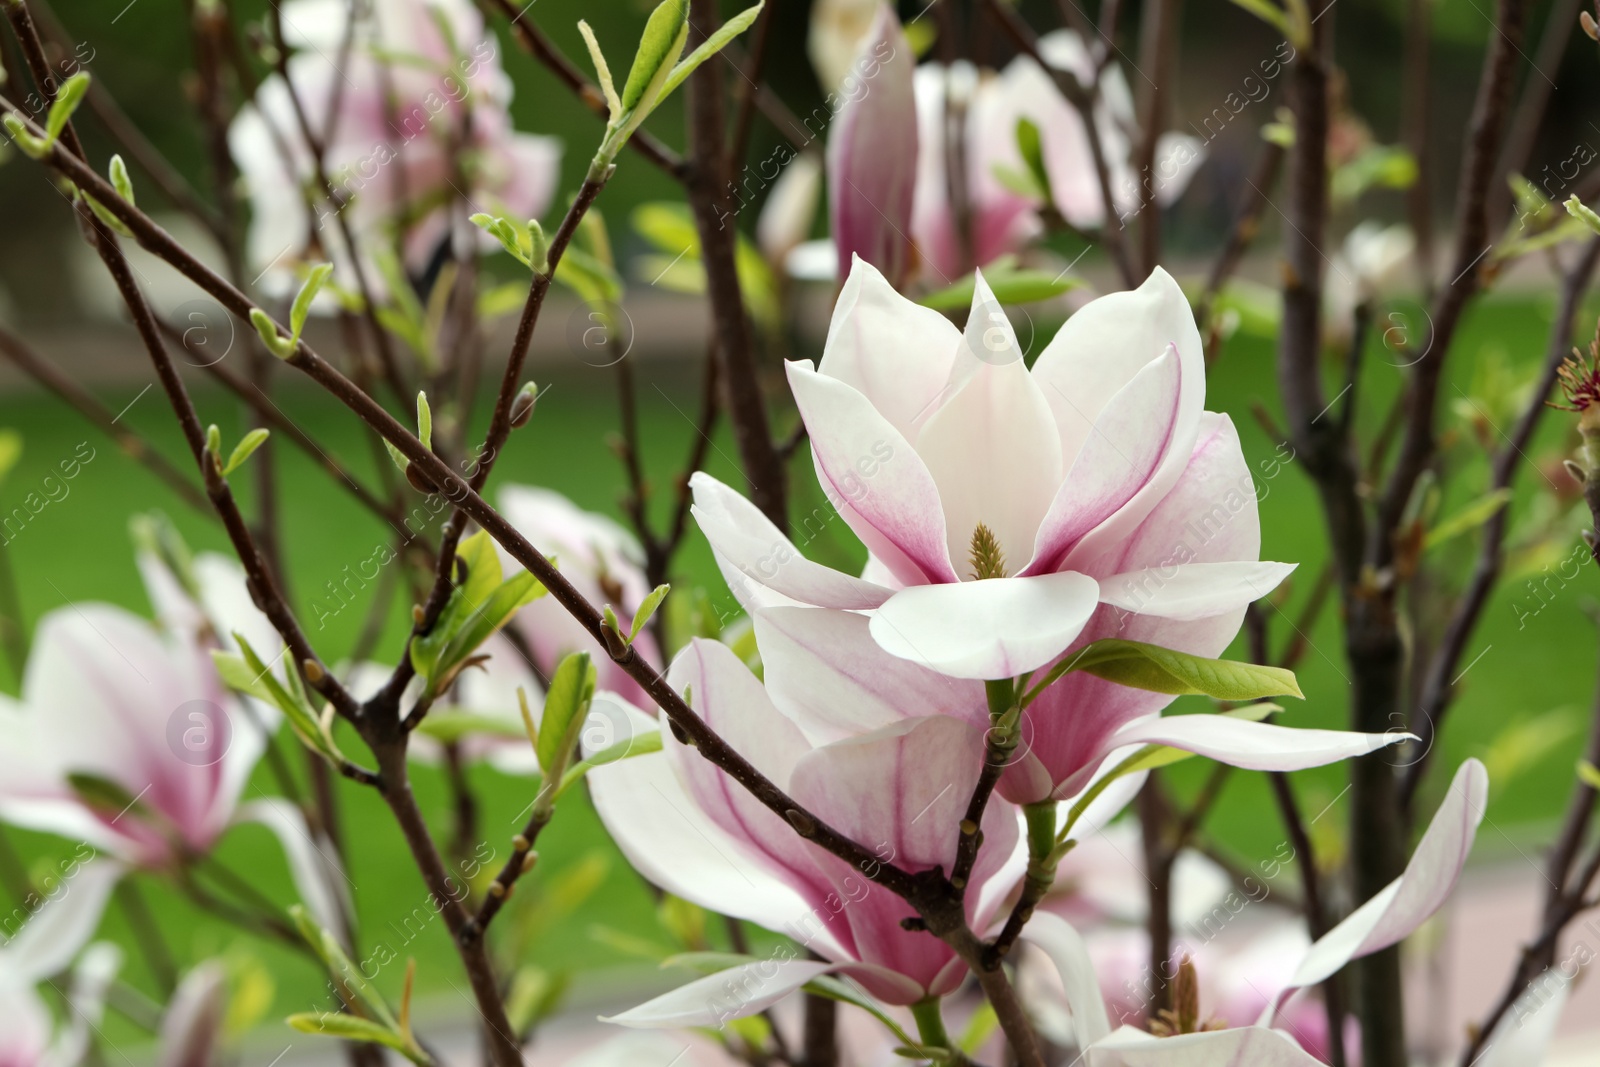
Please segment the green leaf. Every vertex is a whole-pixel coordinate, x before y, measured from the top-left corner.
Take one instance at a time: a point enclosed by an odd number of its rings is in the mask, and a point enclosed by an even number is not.
[[[1292,37],[1287,14],[1267,0],[1232,0],[1236,5],[1259,18],[1276,29],[1286,38]]]
[[[1594,232],[1600,233],[1600,215],[1584,205],[1575,194],[1565,201],[1564,205],[1569,214],[1580,220]]]
[[[94,198],[80,191],[79,194],[95,216],[108,228],[125,237],[132,237],[132,231],[125,223]]]
[[[22,152],[35,160],[41,160],[47,156],[52,146],[51,142],[36,136],[29,131],[19,117],[7,111],[0,119],[1,123]]]
[[[305,1012],[289,1015],[285,1021],[291,1028],[303,1033],[323,1035],[339,1039],[379,1044],[396,1050],[414,1063],[427,1067],[433,1062],[422,1049],[408,1042],[400,1032],[359,1016],[335,1012]]]
[[[548,780],[557,782],[563,773],[595,690],[597,673],[588,653],[578,652],[569,655],[561,661],[551,681],[541,719],[536,753],[538,761]]]
[[[266,348],[280,359],[286,359],[293,355],[297,346],[297,342],[282,336],[273,320],[260,308],[251,308],[249,315],[250,321]]]
[[[1042,198],[1048,203],[1053,201],[1050,178],[1043,156],[1042,134],[1037,124],[1025,117],[1018,120],[1016,131],[1016,139],[1019,151],[1028,171]]]
[[[424,447],[431,449],[432,421],[431,407],[427,398],[425,391],[419,391],[417,397],[417,415],[418,437]]]
[[[583,779],[589,771],[599,766],[625,759],[661,751],[663,746],[659,732],[649,732],[614,744],[572,766],[562,778],[556,793],[557,799],[572,786]]]
[[[630,644],[634,641],[649,621],[671,590],[670,584],[663,583],[650,592],[644,599],[634,617],[628,639]]]
[[[593,32],[586,21],[580,20],[577,25],[591,58],[604,96],[607,102],[610,119],[613,123],[619,120],[624,111],[616,91],[613,78],[605,57]]]
[[[1028,269],[989,269],[984,270],[984,279],[990,286],[997,300],[1003,305],[1025,304],[1049,300],[1078,287],[1081,283],[1077,278],[1047,271]],[[942,311],[967,309],[972,304],[976,278],[968,278],[951,286],[925,296],[919,301],[923,306]]]
[[[79,71],[61,85],[49,111],[46,122],[47,141],[52,144],[59,138],[88,90],[91,79],[87,72]]]
[[[1293,672],[1280,668],[1200,657],[1154,645],[1118,639],[1096,641],[1055,666],[1024,696],[1023,705],[1030,704],[1047,686],[1070,671],[1082,670],[1124,686],[1175,695],[1201,694],[1228,701],[1246,701],[1287,694],[1304,699]]]
[[[333,271],[332,264],[324,263],[312,268],[305,282],[297,294],[291,307],[290,324],[293,338],[298,341],[315,298]]]
[[[663,99],[669,95],[696,69],[752,25],[764,6],[764,1],[739,13],[725,23],[690,54],[678,62],[660,88],[657,100]]]
[[[7,477],[21,457],[23,445],[22,435],[13,429],[0,429],[0,481]]]
[[[130,176],[123,158],[118,154],[114,154],[111,158],[108,170],[109,179],[121,198],[131,205],[135,204],[135,198]]]
[[[321,721],[291,680],[296,691],[292,693],[284,687],[243,636],[235,632],[234,637],[241,650],[243,661],[249,673],[247,682],[242,672],[234,671],[233,677],[223,676],[233,686],[236,680],[245,682],[245,686],[234,686],[242,691],[256,695],[255,690],[265,689],[265,698],[280,709],[288,720],[292,729],[306,746],[335,762],[342,762],[344,758]],[[291,669],[290,678],[295,677]]]
[[[211,424],[207,428],[205,436],[206,444],[206,450],[219,464],[221,459],[222,441],[220,428],[215,424]]]
[[[1600,769],[1585,759],[1578,759],[1576,769],[1578,778],[1591,789],[1600,791]]]
[[[270,436],[270,430],[258,427],[245,435],[231,453],[222,472],[225,477],[238,469]]]
[[[520,238],[514,225],[506,219],[477,212],[469,217],[470,221],[498,240],[506,252],[525,265],[530,265],[530,257]]]
[[[620,99],[622,111],[626,112],[638,107],[660,72],[675,62],[682,47],[680,40],[686,25],[688,10],[688,0],[662,0],[649,17]]]
[[[700,258],[700,241],[699,234],[687,205],[669,202],[649,202],[636,207],[630,219],[635,230],[668,256],[687,255]]]
[[[341,991],[341,996],[353,1010],[362,1011],[400,1037],[398,1020],[374,985],[349,957],[337,939],[314,920],[303,905],[297,904],[288,908],[290,916],[302,937],[322,960],[329,974]]]
[[[66,777],[69,785],[79,800],[87,807],[94,811],[114,818],[134,807],[139,803],[138,797],[121,784],[108,778],[87,772],[69,772]]]
[[[1424,549],[1431,549],[1453,538],[1476,528],[1487,522],[1509,502],[1513,491],[1508,487],[1502,487],[1484,495],[1455,514],[1441,522],[1426,534],[1424,541]]]
[[[210,654],[221,681],[231,690],[270,703],[276,703],[271,692],[258,675],[241,656],[214,649]]]
[[[429,715],[418,727],[418,731],[445,743],[457,742],[468,736],[488,736],[508,738],[520,738],[524,736],[524,730],[520,723],[511,721],[501,716],[451,709]]]

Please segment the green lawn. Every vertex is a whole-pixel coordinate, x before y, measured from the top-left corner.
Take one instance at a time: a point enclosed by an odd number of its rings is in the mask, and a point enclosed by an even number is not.
[[[0,399],[0,423],[23,433],[24,457],[0,488],[0,514],[11,509],[84,440],[96,450],[64,498],[47,506],[10,545],[29,628],[45,612],[76,600],[105,599],[147,613],[126,533],[129,516],[158,508],[172,517],[195,547],[225,548],[221,531],[51,398],[29,393]],[[1480,753],[1512,720],[1559,709],[1547,726],[1568,725],[1574,734],[1495,789],[1489,820],[1497,828],[1547,819],[1564,798],[1593,685],[1595,632],[1584,610],[1590,578],[1582,576],[1522,626],[1509,594],[1496,597],[1465,659],[1460,701],[1435,759],[1435,791],[1461,757]],[[651,895],[614,851],[587,805],[573,799],[540,841],[541,864],[517,894],[522,904],[565,892],[606,865],[593,894],[576,912],[539,930],[527,962],[577,971],[630,962],[613,937],[596,937],[600,926],[661,942]],[[409,915],[431,915],[425,892],[386,813],[367,789],[340,781],[351,871],[367,950],[382,942],[419,960],[419,986],[439,1011],[470,1012],[456,1000],[464,986],[440,922],[403,924]],[[496,470],[496,481],[547,484],[587,507],[614,512],[620,469],[603,442],[617,422],[609,373],[575,366],[538,375],[553,386]],[[295,602],[304,608],[346,564],[366,559],[384,530],[298,452],[283,446],[284,526]],[[315,974],[283,950],[243,936],[194,912],[156,881],[141,880],[162,935],[182,961],[213,954],[259,958],[277,981],[269,1018],[317,1006]],[[1322,527],[1312,488],[1292,462],[1263,484],[1264,556],[1302,563],[1285,614],[1293,616],[1320,568]],[[638,366],[647,463],[666,508],[672,479],[691,438],[696,383],[679,365]],[[1239,337],[1228,345],[1212,374],[1209,407],[1234,415],[1251,465],[1264,472],[1280,454],[1249,408],[1275,395],[1270,343]],[[1526,300],[1480,306],[1469,319],[1453,372],[1465,390],[1475,360],[1499,351],[1525,374],[1542,353],[1551,302]],[[1307,702],[1293,704],[1282,721],[1306,725],[1343,725],[1346,687],[1336,614],[1330,607],[1308,634],[1312,646],[1299,667]],[[1283,836],[1263,782],[1236,774],[1211,823],[1216,837],[1245,860],[1271,855]],[[358,425],[331,401],[299,388],[285,388],[282,405],[343,461],[370,480],[376,471]],[[517,815],[531,798],[525,784],[480,767],[472,776],[482,802],[481,838],[504,857]],[[291,900],[288,877],[271,838],[257,827],[233,831],[220,852],[224,864],[260,872],[261,888],[276,900]],[[158,388],[140,397],[125,418],[175,458],[183,455]],[[727,603],[703,540],[694,532],[678,563],[677,588],[707,583]],[[1373,394],[1363,410],[1379,413],[1401,378],[1375,341],[1363,386]],[[1450,514],[1480,492],[1485,470],[1465,437],[1449,452],[1466,470],[1442,514]],[[339,612],[314,639],[327,660],[336,661],[351,647],[363,612]],[[806,551],[831,564],[852,565],[861,558],[841,524],[832,523]],[[450,826],[448,796],[438,773],[418,768],[417,792],[442,836]],[[1344,786],[1340,772],[1300,775],[1304,805],[1314,813],[1335,800]],[[238,439],[237,406],[224,395],[198,390],[203,417],[222,423],[227,441]],[[70,843],[13,831],[9,837],[31,863],[68,853]],[[1564,447],[1565,417],[1553,411],[1531,455],[1542,458]],[[1452,575],[1465,575],[1474,545],[1470,535],[1438,549]],[[822,501],[805,463],[798,463],[795,507],[807,510]],[[738,484],[725,430],[712,453],[711,470]],[[1316,826],[1327,849],[1341,848],[1342,804]],[[382,647],[394,657],[410,599],[401,598]],[[1550,485],[1525,471],[1514,506],[1521,508]],[[113,907],[103,933],[132,945],[125,915]],[[1192,789],[1207,769],[1195,761],[1176,770],[1178,789]],[[149,989],[153,979],[135,952],[127,974],[133,984]],[[107,404],[118,410],[140,391],[133,387],[104,391]],[[1505,849],[1506,837],[1486,830],[1479,854]],[[378,984],[397,992],[401,969],[382,971]],[[259,772],[248,794],[272,789],[270,776]],[[1273,642],[1281,648],[1289,627],[1275,616]],[[134,1031],[113,1019],[112,1039]],[[777,417],[784,430],[794,421],[787,409]]]

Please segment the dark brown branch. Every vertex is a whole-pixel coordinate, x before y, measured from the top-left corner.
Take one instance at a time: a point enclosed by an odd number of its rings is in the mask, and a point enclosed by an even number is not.
[[[1531,70],[1527,76],[1512,119],[1491,187],[1489,232],[1494,232],[1504,225],[1512,204],[1507,181],[1511,174],[1525,172],[1543,122],[1554,85],[1552,80],[1560,66],[1580,10],[1584,5],[1583,0],[1557,0],[1550,6],[1535,56],[1530,60]]]
[[[1406,428],[1395,465],[1377,511],[1376,535],[1370,547],[1371,563],[1380,567],[1390,563],[1395,548],[1389,540],[1423,470],[1432,462],[1436,448],[1436,406],[1446,360],[1464,309],[1481,287],[1481,267],[1489,250],[1489,198],[1505,129],[1518,64],[1525,11],[1523,0],[1500,0],[1496,8],[1495,33],[1490,35],[1471,121],[1456,203],[1456,246],[1451,266],[1452,278],[1440,291],[1430,311],[1428,334],[1408,387]]]
[[[1504,545],[1510,522],[1508,503],[1485,522],[1475,568],[1451,615],[1425,673],[1419,703],[1409,729],[1418,736],[1417,757],[1404,772],[1400,794],[1403,810],[1410,811],[1425,773],[1438,731],[1450,708],[1459,664],[1500,575],[1504,560]],[[1545,402],[1556,380],[1557,371],[1568,354],[1574,320],[1600,258],[1600,238],[1591,239],[1579,260],[1562,280],[1560,303],[1550,330],[1544,362],[1528,404],[1491,462],[1488,494],[1510,488],[1525,457],[1526,450],[1547,408]]]
[[[1156,150],[1170,110],[1169,98],[1175,90],[1177,59],[1175,46],[1183,0],[1145,0],[1141,21],[1140,68],[1148,74],[1140,83],[1139,136],[1133,160],[1133,171],[1138,183],[1138,210],[1140,214],[1141,272],[1148,275],[1159,262],[1161,237],[1160,212],[1156,194]]]
[[[773,441],[755,358],[753,338],[736,267],[734,211],[728,200],[729,162],[724,134],[722,75],[719,63],[704,63],[690,77],[688,85],[691,156],[686,187],[700,239],[727,411],[753,501],[780,530],[788,529],[786,471]],[[716,0],[691,0],[688,49],[696,48],[716,30],[718,23]]]
[[[1262,216],[1269,202],[1270,191],[1276,182],[1285,154],[1283,147],[1275,142],[1263,142],[1253,171],[1248,181],[1249,189],[1243,192],[1222,251],[1214,263],[1202,295],[1196,306],[1196,318],[1203,332],[1212,332],[1212,314],[1215,302],[1222,289],[1232,277],[1260,230]],[[1207,358],[1215,359],[1216,337],[1207,337]]]

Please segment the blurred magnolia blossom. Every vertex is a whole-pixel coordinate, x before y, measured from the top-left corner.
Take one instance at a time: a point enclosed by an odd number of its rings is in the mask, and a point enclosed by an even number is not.
[[[1409,227],[1402,224],[1386,226],[1372,220],[1365,220],[1352,229],[1330,263],[1325,282],[1324,334],[1329,343],[1345,347],[1351,342],[1354,316],[1358,307],[1393,297],[1408,284],[1414,265],[1415,239]]]
[[[58,1027],[33,986],[68,968],[73,956],[43,950],[44,946],[30,945],[31,952],[25,955],[0,947],[0,1063],[8,1067],[78,1067],[90,1049],[91,1032],[101,1025],[107,989],[122,965],[122,952],[111,944],[99,943],[84,951],[74,967],[65,995],[71,1021]]]
[[[289,77],[269,76],[232,124],[228,143],[248,192],[252,209],[247,251],[249,268],[269,291],[292,291],[305,264],[332,261],[340,284],[353,288],[359,280],[342,227],[347,225],[365,260],[362,265],[368,284],[381,293],[384,283],[373,257],[394,248],[407,269],[420,274],[447,254],[460,258],[491,246],[494,240],[466,222],[467,215],[480,210],[524,220],[537,217],[550,205],[559,179],[560,147],[550,138],[515,132],[508,111],[513,86],[502,69],[497,43],[471,0],[412,0],[356,5],[328,0],[287,0],[280,6]],[[332,188],[332,204],[321,184],[313,145],[322,147],[322,171]]]
[[[922,714],[949,714],[985,730],[990,716],[983,683],[1044,668],[1101,638],[1125,638],[1208,657],[1221,654],[1238,631],[1246,605],[1274,588],[1293,567],[1259,561],[1260,531],[1253,483],[1229,418],[1204,411],[1204,374],[1198,333],[1183,293],[1159,268],[1140,289],[1094,300],[1069,319],[1029,372],[1007,319],[979,275],[967,331],[898,295],[878,271],[858,260],[836,308],[821,365],[793,361],[787,368],[825,494],[871,555],[861,578],[810,562],[745,498],[701,472],[693,480],[696,516],[734,593],[753,615],[771,698],[821,744]],[[1142,743],[1166,744],[1253,769],[1293,769],[1357,756],[1394,740],[1376,735],[1286,729],[1224,716],[1158,716],[1174,696],[1121,686],[1085,672],[1072,672],[1045,688],[1024,713],[1019,746],[999,785],[1007,799],[1024,804],[1073,795],[1119,749]],[[836,689],[863,698],[847,714],[817,677],[819,664],[844,680]]]
[[[829,138],[829,192],[834,206],[833,233],[841,276],[848,271],[852,254],[862,256],[898,285],[913,259],[923,282],[948,286],[968,270],[1018,251],[1043,230],[1042,209],[1052,209],[1073,226],[1091,230],[1106,224],[1105,205],[1084,120],[1058,87],[1053,74],[1029,56],[1017,56],[1002,72],[980,71],[969,63],[921,65],[914,70],[912,93],[905,92],[905,74],[914,60],[890,6],[879,3],[818,4],[813,15],[810,52],[825,85],[835,78],[855,32],[852,61],[859,72],[865,60],[890,54],[895,58],[862,75],[863,91],[848,102]],[[1111,200],[1120,225],[1140,210],[1147,195],[1160,207],[1176,201],[1205,157],[1202,141],[1188,134],[1166,133],[1157,140],[1152,174],[1136,174],[1133,153],[1139,134],[1133,98],[1120,68],[1110,63],[1100,70],[1093,115],[1106,161]],[[1074,77],[1087,93],[1095,85],[1097,64],[1076,33],[1063,29],[1039,40],[1040,54],[1051,67]],[[1018,145],[1018,128],[1024,120],[1038,128],[1049,197],[1042,196]],[[953,120],[963,139],[953,152],[947,134]],[[958,210],[951,193],[958,192],[966,211]],[[914,174],[908,174],[908,152],[915,156]],[[952,161],[960,161],[960,175],[951,175]]]

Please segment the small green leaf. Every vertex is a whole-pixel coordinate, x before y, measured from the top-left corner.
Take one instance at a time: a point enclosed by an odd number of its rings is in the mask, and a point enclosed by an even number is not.
[[[69,785],[79,800],[93,811],[115,818],[138,805],[138,797],[121,784],[108,778],[86,772],[69,772],[66,777]]]
[[[1004,268],[985,268],[984,277],[1000,304],[1008,306],[1050,300],[1083,284],[1077,278],[1061,273],[1029,269]],[[971,306],[975,287],[975,278],[968,278],[949,287],[924,296],[918,303],[935,310],[963,310]]]
[[[477,213],[470,216],[470,221],[498,240],[506,252],[525,265],[530,265],[530,258],[517,233],[515,226],[506,219],[482,213]],[[525,286],[521,287],[525,291]]]
[[[22,435],[13,429],[0,429],[0,482],[4,479],[13,469],[21,457],[23,446]]]
[[[657,102],[667,97],[696,69],[750,27],[759,15],[764,5],[764,1],[739,13],[725,23],[690,54],[677,63],[659,90]]]
[[[79,194],[95,216],[103,224],[113,231],[125,237],[132,237],[132,231],[124,222],[113,214],[101,203],[87,194],[80,191]]]
[[[688,0],[662,0],[650,15],[642,35],[631,69],[620,98],[621,108],[625,113],[639,106],[651,84],[663,67],[670,69],[682,47],[679,39],[686,24],[688,12]]]
[[[291,307],[290,324],[293,338],[297,341],[301,335],[313,301],[333,271],[332,265],[325,263],[312,268],[305,282],[297,294]]]
[[[1466,532],[1477,528],[1487,522],[1507,504],[1511,497],[1511,488],[1503,487],[1484,495],[1455,514],[1441,522],[1428,532],[1424,540],[1424,548],[1430,549]]]
[[[206,434],[206,450],[216,463],[221,463],[222,441],[220,428],[216,424],[212,424],[207,427]]]
[[[249,315],[250,321],[265,346],[276,356],[281,359],[286,359],[293,355],[297,346],[297,342],[282,336],[273,320],[261,308],[252,308]]]
[[[46,133],[48,142],[52,144],[59,138],[88,90],[91,79],[87,71],[79,71],[61,85],[49,111],[46,122]]]
[[[670,585],[665,583],[658,586],[645,597],[634,617],[628,639],[630,644],[634,641],[653,616],[670,591]]]
[[[1585,759],[1578,759],[1576,768],[1578,779],[1592,789],[1600,791],[1600,769]]]
[[[569,655],[561,661],[551,681],[540,723],[537,751],[538,762],[549,781],[560,781],[595,689],[597,672],[587,652],[577,652]]]
[[[291,691],[283,686],[242,635],[235,633],[234,637],[240,648],[248,676],[230,666],[231,675],[222,676],[230,685],[252,695],[265,691],[265,698],[281,710],[295,733],[307,747],[336,763],[343,763],[343,755],[333,741],[326,726],[317,716],[299,689],[294,671],[289,672]]]
[[[1039,126],[1031,120],[1025,117],[1018,120],[1016,131],[1016,139],[1019,151],[1028,171],[1042,198],[1048,203],[1053,202],[1050,177],[1044,160],[1042,136]]]
[[[131,205],[135,204],[135,198],[130,176],[123,158],[118,154],[114,154],[111,158],[108,169],[109,179],[121,198]]]
[[[1024,696],[1023,705],[1030,704],[1048,685],[1071,671],[1082,670],[1124,686],[1175,695],[1201,694],[1228,701],[1246,701],[1284,694],[1304,698],[1292,672],[1281,668],[1201,657],[1149,644],[1118,639],[1105,639],[1091,644],[1055,666]]]
[[[417,415],[418,437],[425,448],[431,449],[432,428],[433,428],[431,408],[425,391],[419,391],[417,397]]]
[[[8,112],[0,117],[0,122],[23,153],[35,160],[43,160],[49,153],[53,143],[31,133],[16,115]]]
[[[384,439],[383,443],[387,452],[398,469],[403,473],[409,469],[410,461],[390,440]]]
[[[661,751],[663,746],[659,731],[642,733],[637,736],[618,742],[573,765],[562,778],[556,792],[557,799],[594,768],[625,759]]]
[[[431,714],[417,727],[418,731],[445,743],[457,742],[469,736],[482,736],[512,738],[520,738],[525,735],[521,723],[511,721],[501,716],[449,709]]]
[[[245,435],[231,453],[222,473],[226,476],[238,469],[270,436],[270,430],[258,427]]]
[[[604,55],[594,34],[586,21],[580,20],[577,26],[588,50],[607,104],[611,122],[616,123],[624,112],[617,94],[612,75]]]
[[[529,219],[527,226],[529,249],[527,263],[536,273],[545,274],[549,272],[549,241],[542,226],[537,219]]]
[[[1600,233],[1600,215],[1583,204],[1575,194],[1565,201],[1564,205],[1569,214],[1580,220],[1596,233]]]
[[[379,1044],[398,1051],[414,1063],[427,1067],[432,1062],[425,1052],[410,1042],[398,1031],[361,1017],[337,1012],[305,1012],[289,1015],[285,1021],[292,1029],[309,1034],[320,1034],[338,1039]]]

